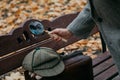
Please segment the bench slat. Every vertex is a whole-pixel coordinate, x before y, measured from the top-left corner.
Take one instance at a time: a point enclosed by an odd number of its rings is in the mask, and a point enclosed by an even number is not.
[[[113,76],[117,74],[117,67],[115,65],[113,66],[99,75],[95,77],[94,76],[94,80],[107,80]]]
[[[93,67],[95,67],[108,59],[112,58],[111,57],[110,53],[109,52],[105,52],[105,53],[98,55],[97,58],[93,59]]]
[[[108,69],[114,65],[112,58],[111,58],[106,61],[93,68],[94,77],[101,74],[103,72]]]

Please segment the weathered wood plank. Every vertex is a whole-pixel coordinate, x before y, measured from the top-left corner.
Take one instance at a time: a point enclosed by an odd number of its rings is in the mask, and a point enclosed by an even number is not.
[[[101,74],[103,72],[108,69],[114,65],[112,58],[109,59],[103,62],[97,66],[93,68],[94,77]]]
[[[118,71],[116,66],[115,65],[105,71],[99,75],[95,77],[94,76],[94,80],[107,80],[116,74],[117,72]]]
[[[105,52],[105,53],[98,55],[98,57],[94,59],[93,60],[93,67],[95,67],[105,61],[111,58],[111,56],[109,52]]]

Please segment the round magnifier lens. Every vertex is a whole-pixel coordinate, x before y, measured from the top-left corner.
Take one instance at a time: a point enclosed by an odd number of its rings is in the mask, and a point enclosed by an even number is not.
[[[37,35],[43,34],[44,32],[44,27],[41,23],[37,21],[34,21],[29,24],[29,28],[32,33],[32,34]]]

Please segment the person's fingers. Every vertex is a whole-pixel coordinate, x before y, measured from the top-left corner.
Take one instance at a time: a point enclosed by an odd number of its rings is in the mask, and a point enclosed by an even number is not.
[[[52,34],[59,33],[59,29],[55,29],[50,32]]]
[[[62,38],[60,37],[59,37],[54,40],[58,42],[62,40]]]
[[[62,40],[61,39],[61,37],[55,34],[50,34],[50,36],[53,40],[58,41]]]
[[[51,37],[53,40],[59,42],[57,41],[61,41],[61,37],[57,37],[57,38],[52,36]]]
[[[49,33],[52,39],[58,41],[63,40],[61,41],[67,42],[67,38],[68,39],[73,35],[65,28],[58,28],[53,30]]]
[[[52,36],[55,41],[61,40],[59,39],[62,37],[60,37],[55,34],[52,35]]]
[[[56,34],[60,36],[62,34],[63,30],[64,29],[58,29],[60,28],[56,29],[50,32],[50,34]]]

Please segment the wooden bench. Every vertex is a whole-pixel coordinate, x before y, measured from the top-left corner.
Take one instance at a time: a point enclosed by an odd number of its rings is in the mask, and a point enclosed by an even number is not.
[[[78,38],[74,37],[71,38],[67,43],[61,42],[57,43],[51,40],[48,34],[41,35],[35,36],[32,34],[31,33],[28,26],[29,26],[28,24],[32,21],[38,21],[34,19],[30,19],[30,20],[25,21],[19,28],[12,31],[7,35],[0,36],[0,75],[4,74],[21,66],[21,64],[26,54],[27,54],[32,50],[37,47],[43,46],[46,47],[50,47],[56,50],[57,50],[75,42],[79,40]],[[93,63],[92,68],[93,66],[93,73],[92,71],[90,72],[94,74],[92,75],[91,75],[94,79],[95,80],[113,80],[111,79],[119,80],[119,78],[116,66],[115,66],[111,56],[107,50],[106,52],[106,46],[102,38],[101,38],[103,46],[103,54],[99,54],[97,58],[93,59]],[[52,21],[45,20],[41,21],[43,25],[44,25],[46,30],[53,30],[53,29],[62,27],[65,28],[78,14],[79,13],[76,13],[72,14],[64,15],[60,17],[59,17]],[[92,30],[91,35],[97,32],[98,32],[97,26]],[[27,79],[25,80],[31,80],[29,79],[25,78]],[[92,79],[93,78],[89,79],[92,80]],[[76,79],[78,80],[77,77]]]

